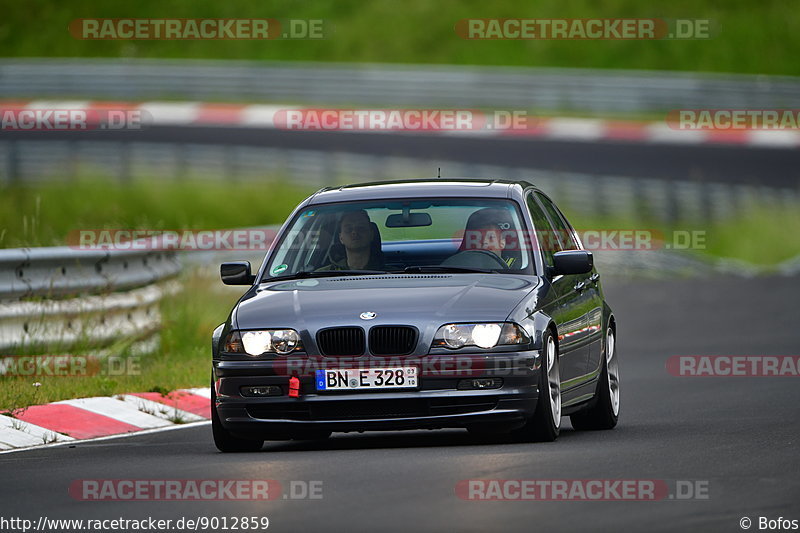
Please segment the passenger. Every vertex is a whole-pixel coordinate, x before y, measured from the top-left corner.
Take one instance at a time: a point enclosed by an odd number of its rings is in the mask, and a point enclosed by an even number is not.
[[[340,243],[333,246],[331,250],[331,263],[317,270],[385,270],[384,259],[381,249],[380,235],[375,224],[370,219],[366,211],[359,210],[345,213],[340,220],[338,238]]]

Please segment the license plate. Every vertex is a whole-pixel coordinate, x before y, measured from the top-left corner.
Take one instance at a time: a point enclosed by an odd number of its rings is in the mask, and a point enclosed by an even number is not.
[[[316,387],[318,391],[342,390],[416,388],[418,384],[418,376],[417,367],[392,367],[390,368],[351,369],[332,369],[316,370]]]

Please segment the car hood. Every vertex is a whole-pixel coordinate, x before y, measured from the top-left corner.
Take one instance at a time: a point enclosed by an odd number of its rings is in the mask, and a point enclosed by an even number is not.
[[[255,294],[239,303],[234,314],[234,327],[240,329],[263,328],[292,328],[313,333],[322,328],[334,326],[414,325],[422,332],[448,322],[489,321],[504,321],[518,303],[539,284],[539,278],[531,276],[517,276],[497,274],[410,274],[405,275],[352,276],[303,279],[261,284]],[[376,313],[375,319],[367,320],[359,318],[363,312]]]

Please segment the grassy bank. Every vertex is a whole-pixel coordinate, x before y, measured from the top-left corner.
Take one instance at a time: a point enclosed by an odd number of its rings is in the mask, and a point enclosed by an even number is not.
[[[796,5],[780,0],[749,1],[679,0],[655,5],[628,0],[613,0],[600,3],[582,0],[567,3],[555,0],[521,3],[515,0],[498,0],[489,3],[472,0],[430,2],[426,0],[393,1],[321,0],[310,2],[283,0],[261,3],[233,0],[228,2],[164,0],[142,0],[133,7],[127,4],[84,0],[62,3],[51,0],[32,0],[22,5],[6,5],[0,25],[0,46],[8,56],[184,58],[466,64],[676,70],[800,75],[800,38],[800,17],[795,16]],[[71,37],[67,29],[71,20],[91,17],[325,19],[333,28],[325,40],[128,41],[120,40],[79,40]],[[711,39],[642,41],[634,40],[577,41],[573,40],[462,40],[453,27],[464,18],[619,18],[710,19],[715,30]]]
[[[710,258],[729,258],[743,261],[758,266],[769,267],[800,255],[800,209],[796,206],[787,205],[768,208],[764,206],[753,207],[736,216],[704,223],[687,221],[666,224],[656,219],[636,220],[611,216],[604,218],[585,217],[566,209],[565,213],[578,230],[651,230],[654,240],[669,245],[669,249],[680,250]],[[697,245],[686,248],[687,241]]]
[[[293,207],[314,190],[292,186],[276,181],[230,183],[223,180],[202,182],[151,180],[126,183],[104,179],[52,182],[45,185],[20,185],[0,187],[0,248],[27,246],[48,246],[64,244],[70,232],[82,229],[129,229],[168,230],[233,228],[282,223]]]

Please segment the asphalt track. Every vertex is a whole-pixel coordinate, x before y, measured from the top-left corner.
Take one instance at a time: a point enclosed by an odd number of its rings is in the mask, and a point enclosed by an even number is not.
[[[269,517],[271,531],[741,531],[739,520],[747,515],[753,522],[751,530],[758,530],[758,517],[800,519],[800,488],[798,450],[800,442],[800,399],[798,378],[690,378],[669,376],[664,367],[669,355],[793,355],[800,351],[797,304],[800,299],[800,277],[732,278],[650,281],[606,280],[606,294],[618,317],[621,370],[623,378],[621,423],[614,431],[574,432],[568,423],[555,443],[529,444],[478,441],[459,430],[335,435],[324,443],[274,442],[255,454],[219,454],[213,446],[208,426],[105,441],[0,455],[0,516],[30,518],[166,518],[256,515]],[[275,479],[286,489],[292,480],[323,481],[322,500],[278,499],[266,502],[81,502],[69,497],[68,486],[76,479]],[[606,502],[466,501],[455,496],[456,482],[469,479],[658,479],[674,484],[678,479],[707,483],[708,499]]]
[[[654,178],[668,180],[693,180],[793,188],[800,186],[800,150],[766,147],[708,144],[655,144],[631,141],[588,141],[541,139],[529,137],[479,137],[444,135],[293,131],[239,127],[203,126],[155,126],[137,131],[16,131],[4,132],[0,140],[35,141],[161,142],[211,144],[349,152],[374,155],[404,156],[435,161],[447,161],[605,175]],[[449,175],[446,166],[442,174]]]

